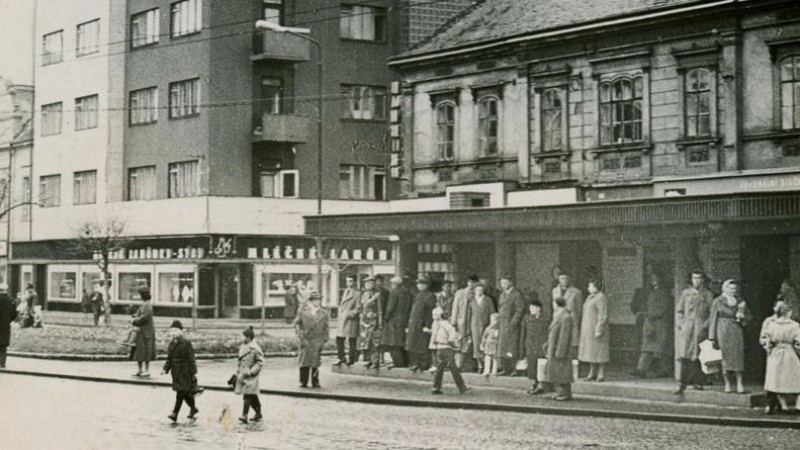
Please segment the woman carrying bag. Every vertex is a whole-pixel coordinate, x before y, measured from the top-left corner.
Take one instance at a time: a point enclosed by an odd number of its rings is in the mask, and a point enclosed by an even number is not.
[[[238,420],[243,423],[248,423],[248,414],[251,407],[253,408],[256,414],[251,420],[258,421],[262,419],[261,403],[258,397],[259,391],[259,383],[260,371],[264,364],[264,358],[262,350],[254,338],[255,336],[253,328],[251,327],[243,331],[242,345],[239,350],[238,359],[238,365],[235,383],[235,394],[239,395],[243,395],[243,411],[242,415]]]

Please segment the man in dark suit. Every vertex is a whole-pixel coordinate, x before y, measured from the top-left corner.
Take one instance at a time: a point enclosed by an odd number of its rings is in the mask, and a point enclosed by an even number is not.
[[[400,277],[395,277],[390,280],[392,287],[389,296],[384,318],[385,320],[383,342],[386,348],[391,354],[392,364],[388,366],[389,369],[396,367],[407,367],[407,355],[404,349],[405,340],[412,300],[412,296],[403,285],[403,281]]]
[[[4,282],[0,286],[0,369],[4,369],[6,365],[7,353],[7,349],[10,343],[10,324],[16,319],[17,313],[15,306],[8,294],[8,287]]]

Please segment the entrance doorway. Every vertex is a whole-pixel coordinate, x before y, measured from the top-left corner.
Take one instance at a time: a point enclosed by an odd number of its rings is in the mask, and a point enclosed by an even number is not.
[[[224,265],[220,267],[220,303],[219,307],[221,318],[233,318],[238,317],[239,313],[240,283],[240,272],[238,267],[234,266],[228,267]]]

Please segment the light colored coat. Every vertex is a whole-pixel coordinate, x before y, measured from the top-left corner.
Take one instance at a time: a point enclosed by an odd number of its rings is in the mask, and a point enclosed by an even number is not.
[[[709,326],[709,339],[717,341],[722,354],[722,369],[726,371],[743,371],[745,363],[744,346],[744,328],[750,320],[750,314],[745,302],[737,299],[735,306],[728,306],[726,296],[720,296],[714,300],[710,311]],[[741,312],[745,317],[736,319],[737,312]]]
[[[781,394],[800,394],[800,359],[797,352],[800,348],[800,324],[787,318],[778,318],[767,324],[764,336],[768,353],[764,390]]]
[[[451,323],[459,333],[460,337],[456,345],[456,350],[466,354],[470,349],[471,340],[471,334],[470,304],[472,299],[474,299],[474,288],[465,287],[458,290],[455,294],[449,319]]]
[[[321,307],[314,313],[312,313],[310,304],[301,308],[294,323],[298,328],[300,347],[298,357],[298,367],[320,367],[320,355],[323,347],[329,337],[329,314],[325,308]]]
[[[579,344],[580,329],[582,322],[581,316],[583,309],[583,294],[579,289],[573,286],[569,286],[563,295],[561,292],[561,286],[556,286],[552,291],[552,299],[559,297],[566,299],[566,307],[572,314],[573,331],[572,336],[572,346],[578,346]]]
[[[355,338],[359,337],[359,290],[348,288],[344,292],[338,308],[337,329],[336,337]]]
[[[683,290],[676,306],[677,318],[676,322],[679,328],[679,344],[675,352],[676,359],[697,360],[699,355],[699,345],[707,336],[708,331],[710,310],[713,299],[713,294],[703,287],[698,291],[692,287]]]
[[[606,297],[602,291],[589,296],[583,306],[583,310],[581,327],[578,359],[584,362],[598,364],[603,364],[609,362],[610,358],[610,349],[608,319],[608,303]]]
[[[251,340],[250,342],[241,346],[239,350],[236,382],[235,387],[235,394],[240,395],[256,395],[260,393],[259,384],[260,372],[265,362],[262,350],[255,340]]]

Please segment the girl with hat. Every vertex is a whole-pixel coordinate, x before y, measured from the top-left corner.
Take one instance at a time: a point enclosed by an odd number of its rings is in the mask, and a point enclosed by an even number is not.
[[[298,364],[300,368],[300,388],[307,388],[310,375],[313,388],[320,388],[319,375],[320,357],[322,349],[329,337],[329,315],[326,309],[321,306],[321,295],[314,290],[309,297],[309,305],[299,312],[294,322],[300,342],[300,349],[298,357]]]
[[[238,357],[238,365],[235,384],[235,394],[243,396],[243,411],[242,416],[238,419],[243,423],[248,423],[248,414],[251,406],[256,413],[252,420],[257,421],[262,419],[261,403],[258,397],[259,391],[259,382],[260,372],[264,362],[264,358],[262,350],[254,338],[255,334],[253,328],[249,327],[243,331],[242,345],[239,350]]]
[[[178,414],[184,401],[190,408],[189,419],[194,419],[199,411],[195,405],[194,396],[196,384],[196,377],[197,369],[193,347],[190,341],[184,337],[182,323],[178,320],[173,320],[170,329],[171,340],[168,347],[168,356],[162,370],[162,375],[171,373],[172,379],[172,388],[176,393],[174,408],[172,412],[168,417],[172,422],[176,422]]]

